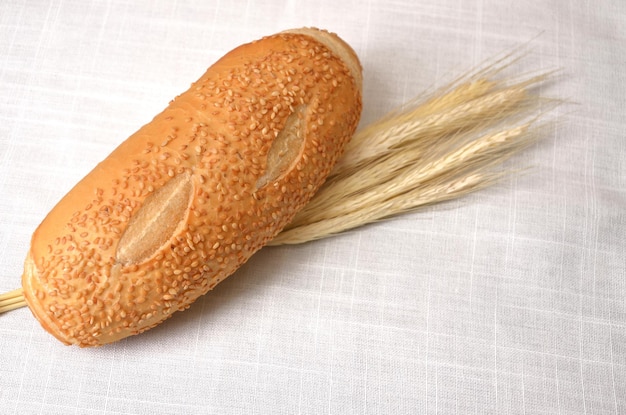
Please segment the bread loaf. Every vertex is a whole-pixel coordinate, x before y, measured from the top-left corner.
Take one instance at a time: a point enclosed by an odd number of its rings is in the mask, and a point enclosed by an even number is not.
[[[64,343],[85,347],[103,345],[149,329],[190,304],[236,270],[289,223],[297,211],[306,204],[325,179],[358,124],[361,107],[361,67],[353,50],[336,35],[315,29],[301,29],[281,33],[236,48],[210,67],[204,75],[151,121],[126,140],[63,197],[34,232],[22,279],[26,302],[43,327]]]

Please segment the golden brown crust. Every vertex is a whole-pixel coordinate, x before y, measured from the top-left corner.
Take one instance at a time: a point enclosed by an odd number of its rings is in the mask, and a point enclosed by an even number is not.
[[[96,347],[144,331],[186,307],[233,272],[286,225],[321,185],[357,126],[361,108],[360,67],[353,51],[334,35],[312,29],[283,33],[238,47],[214,64],[190,89],[172,101],[166,109],[119,146],[60,201],[34,233],[22,279],[28,305],[45,328],[66,344]],[[345,49],[344,61],[336,52]]]

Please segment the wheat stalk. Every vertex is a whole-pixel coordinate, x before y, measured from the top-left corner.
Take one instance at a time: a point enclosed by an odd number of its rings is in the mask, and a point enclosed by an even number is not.
[[[6,312],[19,308],[26,306],[25,298],[24,297],[22,288],[20,288],[0,295],[0,314]]]

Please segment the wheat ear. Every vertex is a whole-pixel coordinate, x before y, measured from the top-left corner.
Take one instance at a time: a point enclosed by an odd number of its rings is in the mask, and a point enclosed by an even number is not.
[[[343,157],[338,163],[327,181],[311,201],[269,245],[295,244],[323,238],[392,216],[412,211],[424,206],[456,198],[485,187],[497,181],[506,174],[497,168],[512,156],[527,147],[537,139],[544,104],[555,103],[532,93],[533,89],[547,79],[548,74],[530,77],[515,81],[489,79],[501,70],[501,66],[495,65],[475,75],[468,76],[442,90],[412,103],[357,132]]]

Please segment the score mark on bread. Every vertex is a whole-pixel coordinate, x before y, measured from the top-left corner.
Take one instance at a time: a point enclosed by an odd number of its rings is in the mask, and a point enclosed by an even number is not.
[[[165,245],[183,223],[185,218],[188,214],[193,192],[190,172],[184,172],[171,179],[159,189],[147,197],[143,205],[131,218],[117,246],[116,255],[117,262],[126,265],[137,264],[147,259]]]
[[[298,160],[302,153],[305,141],[305,126],[306,106],[302,105],[297,107],[293,113],[288,117],[283,128],[274,140],[268,153],[265,173],[258,180],[255,188],[259,189],[271,182],[275,181],[288,172]]]

